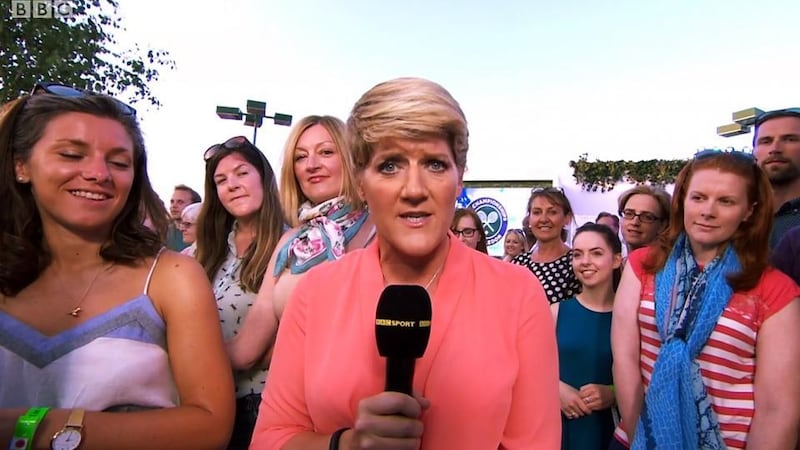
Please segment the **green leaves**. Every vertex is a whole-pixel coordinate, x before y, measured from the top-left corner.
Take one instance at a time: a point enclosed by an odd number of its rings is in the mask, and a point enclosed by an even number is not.
[[[682,167],[686,164],[687,160],[665,160],[655,159],[640,161],[588,161],[588,154],[582,154],[577,161],[570,161],[569,165],[573,170],[573,176],[585,191],[598,191],[604,192],[613,189],[617,182],[626,182],[638,184],[665,185],[673,183]]]
[[[166,51],[151,49],[142,50],[137,44],[132,48],[121,48],[114,35],[117,30],[124,30],[117,12],[117,0],[72,0],[73,16],[65,19],[11,19],[9,7],[0,8],[2,23],[0,27],[0,92],[0,103],[5,103],[30,90],[39,81],[56,81],[112,95],[130,103],[145,100],[157,108],[161,104],[148,85],[159,78],[161,69],[174,69],[175,63]]]

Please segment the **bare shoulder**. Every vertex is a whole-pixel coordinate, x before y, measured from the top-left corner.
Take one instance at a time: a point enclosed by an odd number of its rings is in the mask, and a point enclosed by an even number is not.
[[[169,276],[183,274],[186,276],[195,273],[199,271],[205,277],[202,267],[195,258],[170,250],[164,250],[159,257],[154,270],[153,281],[155,283],[157,277],[162,278],[165,274]]]
[[[187,302],[199,301],[205,298],[213,299],[210,283],[202,266],[192,257],[169,250],[164,250],[158,259],[153,271],[148,293],[157,309],[164,315],[171,306]]]

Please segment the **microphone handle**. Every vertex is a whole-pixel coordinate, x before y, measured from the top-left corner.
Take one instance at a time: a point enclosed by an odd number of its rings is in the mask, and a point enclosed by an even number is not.
[[[395,358],[389,357],[386,361],[386,376],[385,391],[400,392],[408,395],[412,395],[413,385],[413,380],[416,360],[413,358]]]

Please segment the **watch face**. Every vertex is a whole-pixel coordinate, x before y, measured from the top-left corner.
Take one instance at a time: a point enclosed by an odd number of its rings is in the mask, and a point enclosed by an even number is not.
[[[51,445],[51,450],[76,450],[81,442],[82,436],[79,430],[67,428],[59,432],[53,437]]]

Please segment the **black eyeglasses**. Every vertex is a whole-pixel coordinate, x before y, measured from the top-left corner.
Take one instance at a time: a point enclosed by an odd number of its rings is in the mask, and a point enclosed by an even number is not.
[[[650,212],[645,211],[638,213],[634,210],[630,209],[624,209],[626,210],[620,211],[620,215],[627,220],[634,220],[637,216],[642,223],[653,223],[661,220],[661,218]]]
[[[31,92],[31,96],[32,96],[42,93],[46,93],[62,97],[82,97],[88,95],[98,95],[97,93],[56,82],[40,82],[35,85]],[[136,110],[129,105],[113,97],[108,96],[115,101],[120,111],[123,115],[136,116]]]
[[[223,143],[213,145],[204,152],[204,161],[208,161],[218,153],[221,149],[234,150],[247,149],[261,153],[245,136],[237,136],[227,140]]]
[[[796,107],[789,108],[776,110],[765,112],[760,115],[756,118],[755,125],[756,127],[760,126],[763,122],[770,120],[774,118],[783,117],[795,117],[800,118],[800,108]]]
[[[693,158],[695,160],[700,160],[714,156],[722,155],[729,156],[743,162],[750,164],[755,164],[756,162],[754,155],[749,152],[733,150],[708,149],[702,150],[696,153]]]
[[[473,237],[478,230],[475,228],[465,228],[461,230],[454,229],[450,230],[457,236],[455,237],[459,237],[462,235],[465,237],[469,238]]]

